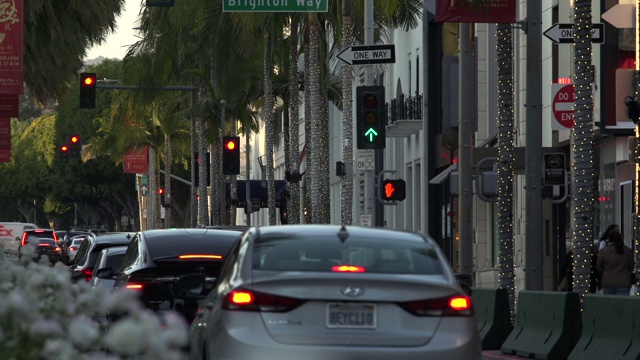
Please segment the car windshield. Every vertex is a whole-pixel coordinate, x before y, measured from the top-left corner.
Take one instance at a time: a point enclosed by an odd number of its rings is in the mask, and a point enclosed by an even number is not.
[[[75,238],[72,243],[72,246],[79,246],[83,243],[82,242],[85,238],[83,237],[81,238]]]
[[[253,268],[257,270],[343,272],[391,273],[414,274],[443,274],[443,269],[434,247],[430,243],[393,239],[378,239],[350,237],[344,242],[337,239],[332,239],[305,236],[304,238],[297,238],[278,237],[257,240],[254,245],[253,252]]]

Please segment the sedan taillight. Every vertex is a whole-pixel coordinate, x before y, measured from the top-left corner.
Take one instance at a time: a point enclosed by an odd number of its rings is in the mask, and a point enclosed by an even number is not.
[[[92,268],[84,268],[79,271],[84,275],[86,281],[90,281],[92,276]]]
[[[225,296],[221,307],[226,310],[252,311],[271,312],[288,312],[298,307],[303,304],[305,300],[281,296],[240,289],[236,289]]]
[[[474,313],[470,297],[462,295],[458,295],[450,297],[406,302],[397,303],[399,306],[411,314],[418,316],[472,316]]]

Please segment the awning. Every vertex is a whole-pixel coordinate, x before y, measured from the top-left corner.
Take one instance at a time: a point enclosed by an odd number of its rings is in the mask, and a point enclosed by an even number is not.
[[[456,170],[457,168],[457,164],[452,164],[429,181],[429,184],[440,184],[445,181],[451,172]]]

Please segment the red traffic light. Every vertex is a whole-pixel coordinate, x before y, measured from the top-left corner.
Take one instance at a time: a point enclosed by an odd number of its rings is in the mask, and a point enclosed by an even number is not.
[[[82,75],[81,84],[85,86],[94,86],[96,82],[96,78],[95,74],[91,73],[85,73],[83,74]]]
[[[61,151],[64,152],[68,152],[69,148],[67,145],[62,145],[60,148]]]
[[[363,95],[363,105],[368,108],[374,108],[378,107],[378,96],[375,94],[369,93],[367,93]]]
[[[237,148],[237,144],[235,140],[228,140],[225,144],[225,149],[232,151],[236,149]]]
[[[76,144],[74,143],[78,143],[80,139],[79,140],[79,136],[75,135],[72,135],[70,138],[70,142]]]
[[[163,194],[165,193],[165,189],[163,188],[158,188],[158,194]]]

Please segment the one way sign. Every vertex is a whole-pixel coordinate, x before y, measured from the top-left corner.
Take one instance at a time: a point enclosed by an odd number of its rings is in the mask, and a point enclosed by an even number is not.
[[[391,63],[395,63],[395,45],[391,44],[387,44],[383,45],[355,46],[348,46],[336,56],[341,60],[350,65],[376,64]]]
[[[545,36],[556,43],[574,43],[574,23],[556,23],[551,27],[544,32]],[[604,32],[605,32],[603,23],[593,23],[591,31],[592,39],[592,43],[604,43]]]

